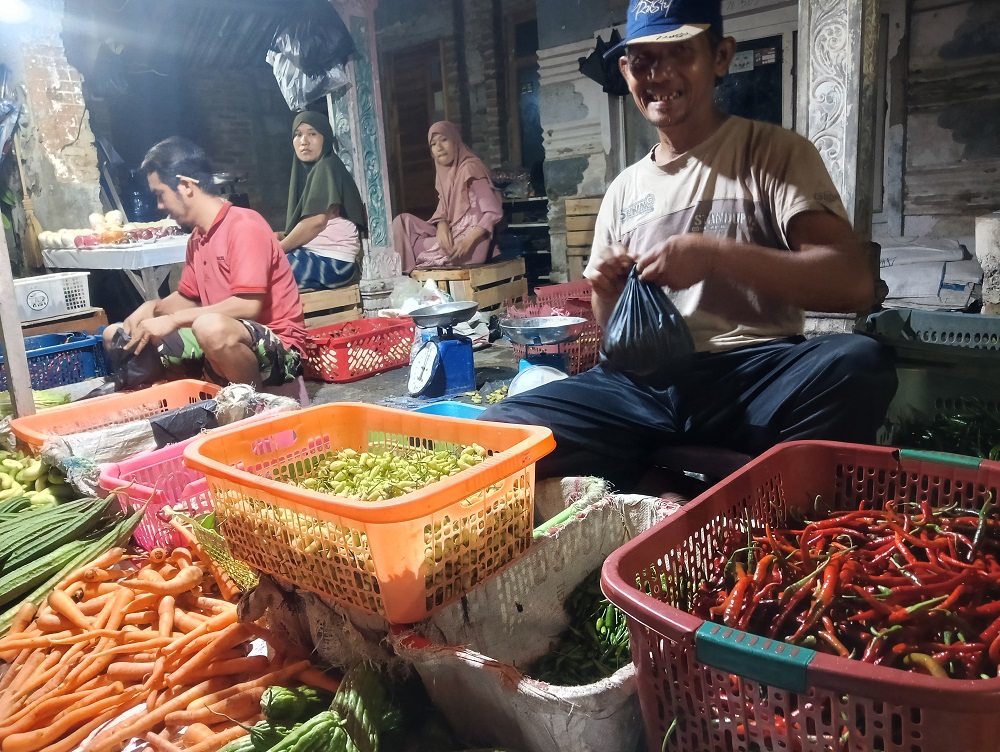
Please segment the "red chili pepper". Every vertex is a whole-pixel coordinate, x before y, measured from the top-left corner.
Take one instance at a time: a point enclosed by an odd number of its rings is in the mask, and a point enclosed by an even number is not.
[[[796,642],[804,636],[819,620],[832,603],[836,594],[841,561],[839,557],[835,557],[828,562],[823,570],[823,579],[819,595],[803,621],[791,638],[791,642]]]

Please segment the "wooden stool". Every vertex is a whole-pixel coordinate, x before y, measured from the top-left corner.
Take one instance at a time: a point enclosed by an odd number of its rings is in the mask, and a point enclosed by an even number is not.
[[[594,237],[596,218],[601,202],[601,198],[569,198],[565,200],[567,257],[569,281],[575,281],[583,278],[583,271],[588,262]]]
[[[304,308],[306,328],[311,328],[358,319],[362,317],[361,300],[359,285],[355,284],[347,287],[331,290],[306,290],[300,291],[300,297]]]
[[[528,285],[525,273],[525,263],[522,256],[483,264],[463,267],[436,267],[415,269],[410,273],[411,278],[420,282],[433,281],[438,288],[449,293],[457,301],[475,300],[478,304],[480,311],[492,311],[508,303],[521,302],[528,294]]]

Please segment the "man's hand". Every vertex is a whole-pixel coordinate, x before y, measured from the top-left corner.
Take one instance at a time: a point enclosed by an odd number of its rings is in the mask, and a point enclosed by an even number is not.
[[[134,355],[139,355],[150,342],[155,345],[164,337],[179,328],[174,318],[170,314],[146,319],[138,324],[131,333],[131,339],[124,349],[128,351],[132,351]]]
[[[123,321],[122,327],[126,334],[131,336],[139,324],[145,320],[156,316],[156,305],[158,301],[148,301],[142,304],[130,315]]]
[[[452,253],[454,249],[454,242],[449,224],[446,221],[442,221],[437,224],[437,241],[445,252]]]
[[[591,283],[593,290],[602,297],[617,299],[623,290],[627,276],[634,262],[625,245],[617,243],[610,246],[595,248],[584,275]]]
[[[656,244],[635,256],[635,262],[641,279],[647,283],[668,287],[673,290],[684,290],[708,278],[713,273],[717,257],[725,240],[700,233],[688,233],[675,236]]]

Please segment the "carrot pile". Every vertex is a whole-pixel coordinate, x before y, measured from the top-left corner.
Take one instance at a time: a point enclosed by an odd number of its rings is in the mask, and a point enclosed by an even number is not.
[[[122,566],[130,561],[119,547],[64,579],[35,614],[26,606],[0,644],[0,659],[8,664],[0,680],[0,751],[5,752],[69,752],[85,741],[84,752],[119,750],[132,738],[143,738],[152,750],[213,752],[247,732],[239,725],[259,720],[261,695],[268,686],[298,682],[329,689],[329,679],[305,660],[294,661],[278,651],[272,656],[248,655],[251,640],[271,634],[255,625],[238,623],[235,605],[216,596],[218,585],[208,572],[208,561],[193,560],[190,549],[180,547],[168,555],[161,548],[143,559],[139,568]]]

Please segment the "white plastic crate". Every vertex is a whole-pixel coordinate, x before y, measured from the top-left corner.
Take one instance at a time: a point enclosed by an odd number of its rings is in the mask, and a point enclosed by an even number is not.
[[[63,315],[91,308],[88,281],[89,271],[75,271],[36,276],[14,281],[15,295],[20,319],[22,323]]]

